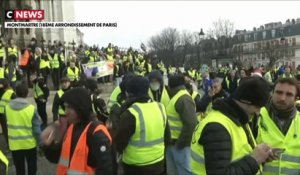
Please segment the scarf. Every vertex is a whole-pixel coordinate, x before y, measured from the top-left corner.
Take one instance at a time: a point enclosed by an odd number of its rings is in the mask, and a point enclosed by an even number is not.
[[[271,98],[266,107],[270,115],[270,116],[276,124],[280,130],[285,136],[287,133],[291,123],[296,114],[296,110],[297,112],[295,105],[292,106],[284,110],[277,109],[275,105],[273,103]]]

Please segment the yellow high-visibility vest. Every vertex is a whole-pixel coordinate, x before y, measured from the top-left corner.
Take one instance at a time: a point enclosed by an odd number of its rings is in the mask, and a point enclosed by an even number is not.
[[[75,68],[75,72],[69,67],[68,66],[67,72],[67,76],[70,80],[71,81],[78,81],[79,79],[79,70],[76,66]]]
[[[4,57],[5,53],[4,47],[0,48],[0,57]]]
[[[59,107],[58,114],[61,115],[65,115],[65,111],[61,106],[60,104]],[[64,93],[65,92],[61,89],[59,89],[57,93],[59,98],[61,98]]]
[[[9,161],[6,156],[5,156],[1,150],[0,151],[0,160],[5,164],[6,174],[7,175],[8,175],[8,169]]]
[[[60,67],[59,59],[58,58],[58,54],[54,54],[53,58],[49,53],[48,57],[50,61],[50,65],[52,69],[56,69]]]
[[[34,138],[32,130],[32,120],[34,115],[35,107],[32,105],[28,105],[27,107],[20,110],[16,110],[10,107],[10,105],[7,105],[5,109],[5,114],[7,119],[8,135],[9,149],[12,151],[30,149],[35,148],[37,145],[36,139]]]
[[[265,107],[263,107],[260,112],[261,116],[259,119],[258,124],[259,128],[258,132],[257,143],[265,143],[272,148],[280,148],[286,150],[279,156],[279,160],[275,160],[271,162],[266,162],[263,167],[263,175],[273,175],[300,174],[300,139],[299,141],[300,135],[300,115],[298,111],[295,116],[286,135],[283,134],[278,127],[274,122],[270,116],[269,113]]]
[[[40,59],[39,69],[40,67],[40,69],[47,68],[47,67],[50,68],[50,64],[49,61],[43,60],[45,59]]]
[[[8,47],[8,56],[13,55],[17,57],[18,57],[18,50],[16,46],[12,47]]]
[[[135,132],[132,136],[127,146],[123,152],[122,161],[127,164],[132,165],[139,166],[150,165],[158,162],[164,160],[164,152],[165,148],[164,141],[164,135],[166,124],[166,113],[163,105],[159,103],[155,102],[148,103],[135,103],[127,110],[135,117],[136,123],[136,127]]]
[[[231,163],[247,155],[250,155],[253,150],[252,146],[248,142],[247,136],[245,131],[242,126],[237,125],[231,120],[219,111],[213,111],[208,113],[207,117],[201,122],[197,125],[192,138],[191,149],[191,159],[192,175],[206,175],[205,160],[203,145],[200,145],[198,142],[201,136],[203,130],[207,124],[212,123],[216,123],[220,124],[226,128],[231,137],[232,144],[232,148]],[[250,134],[250,136],[254,144],[253,146],[256,146],[255,140],[252,135],[251,130],[247,123],[246,127]]]
[[[1,98],[0,105],[0,114],[4,114],[4,111],[6,106],[9,102],[11,99],[11,97],[14,92],[12,89],[7,89],[4,93]]]
[[[183,124],[178,113],[175,108],[175,105],[178,99],[183,96],[186,95],[190,95],[187,90],[180,90],[177,94],[172,97],[166,108],[166,110],[169,126],[170,126],[171,136],[172,139],[178,139],[182,129]]]

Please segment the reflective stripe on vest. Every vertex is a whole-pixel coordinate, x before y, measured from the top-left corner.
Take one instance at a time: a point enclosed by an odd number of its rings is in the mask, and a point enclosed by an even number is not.
[[[67,72],[67,76],[70,80],[71,81],[77,81],[79,78],[79,70],[76,66],[75,68],[75,72],[69,67],[68,66]]]
[[[35,148],[37,145],[36,141],[33,135],[32,128],[32,121],[34,114],[35,108],[33,105],[29,105],[26,107],[20,110],[15,110],[8,105],[7,105],[5,109],[5,114],[7,118],[8,137],[9,145],[10,150],[15,151],[15,150],[30,149]]]
[[[0,78],[5,78],[4,73],[4,68],[0,67]]]
[[[50,61],[50,65],[52,69],[55,69],[59,68],[60,64],[59,63],[58,54],[54,54],[53,58],[49,53],[48,56],[48,57]]]
[[[185,90],[181,90],[175,95],[174,95],[168,104],[166,108],[167,116],[170,128],[171,134],[171,138],[174,139],[178,139],[179,136],[181,132],[182,126],[182,122],[175,108],[175,105],[178,99],[184,95],[191,95]]]
[[[59,107],[58,114],[61,115],[65,115],[65,111],[60,104]],[[61,98],[64,93],[64,92],[61,88],[57,93],[59,98]]]
[[[247,124],[246,126],[251,138],[254,145],[251,146],[248,142],[248,139],[245,131],[242,126],[236,125],[231,119],[227,117],[219,111],[213,111],[207,114],[209,115],[197,125],[195,129],[192,137],[191,146],[191,160],[192,174],[201,175],[206,175],[204,151],[203,146],[198,143],[198,141],[200,138],[203,130],[207,124],[212,123],[217,123],[222,125],[227,130],[231,137],[232,144],[232,148],[231,163],[247,155],[251,154],[251,153],[256,145],[256,143],[253,137],[249,126]]]
[[[38,83],[35,83],[33,89],[34,93],[34,97],[35,99],[39,98],[39,97],[44,95],[44,94],[42,90],[39,86]]]
[[[0,114],[4,114],[4,110],[6,106],[9,102],[11,99],[11,97],[14,92],[12,89],[7,89],[3,95],[2,95],[0,103]]]
[[[0,149],[0,161],[4,163],[5,167],[5,171],[6,173],[4,174],[8,175],[8,169],[9,161],[6,157],[2,152]]]
[[[257,143],[264,143],[268,144],[272,148],[278,148],[285,149],[285,152],[280,155],[279,160],[275,160],[271,162],[267,162],[263,168],[263,174],[269,175],[286,174],[300,174],[300,148],[299,150],[300,141],[298,136],[300,132],[300,114],[297,112],[296,116],[293,119],[290,125],[288,132],[284,135],[277,126],[269,115],[269,113],[265,107],[260,110],[261,118],[260,116],[258,123],[258,128],[259,126],[258,132]]]
[[[17,69],[13,68],[14,69],[12,79],[9,81],[14,82],[16,81],[16,70]],[[5,72],[8,76],[9,73],[8,66],[5,70]]]
[[[81,134],[78,141],[72,156],[72,158],[70,161],[70,153],[72,137],[74,125],[72,123],[69,127],[65,135],[65,138],[63,142],[60,158],[57,168],[56,174],[61,175],[90,175],[95,173],[95,168],[90,167],[87,163],[88,162],[88,158],[89,148],[86,143],[87,143],[86,139],[87,139],[88,128],[90,127],[91,123],[89,123]],[[104,125],[100,124],[95,129],[93,133],[94,133],[101,130],[111,142],[111,137],[108,132]]]
[[[4,57],[5,51],[3,46],[1,49],[0,47],[0,57]]]
[[[131,165],[140,165],[138,166],[154,164],[164,159],[164,148],[165,150],[164,141],[164,134],[166,123],[166,115],[164,107],[161,103],[153,102],[149,103],[135,103],[128,109],[131,114],[135,117],[136,122],[136,126],[135,133],[131,137],[129,143],[123,152],[123,157],[122,159],[124,163]]]
[[[159,102],[160,102],[164,105],[165,109],[168,104],[170,100],[169,94],[168,93],[165,86],[164,88],[163,86],[163,89],[161,97]],[[149,87],[148,93],[149,97],[154,101],[155,101],[153,94],[150,88]]]

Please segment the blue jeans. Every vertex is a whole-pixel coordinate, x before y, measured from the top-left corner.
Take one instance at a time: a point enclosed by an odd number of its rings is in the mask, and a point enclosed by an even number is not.
[[[191,171],[190,161],[191,157],[190,151],[190,147],[184,147],[184,148],[179,150],[174,146],[168,146],[166,150],[166,159],[167,171],[167,175],[190,175],[192,174]]]

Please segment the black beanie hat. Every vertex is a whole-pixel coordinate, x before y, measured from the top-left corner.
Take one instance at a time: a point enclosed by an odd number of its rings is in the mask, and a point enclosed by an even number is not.
[[[125,94],[128,81],[132,78],[136,76],[136,75],[132,73],[129,73],[125,74],[125,75],[122,79],[122,81],[119,86],[120,86],[121,91],[124,95]]]
[[[250,104],[248,105],[253,105],[259,107],[263,107],[267,102],[270,96],[270,93],[271,89],[270,85],[267,81],[260,77],[249,77],[242,81],[242,82],[232,95],[232,98],[237,100],[243,103]]]
[[[150,84],[148,79],[144,77],[140,76],[136,76],[128,80],[126,88],[126,92],[130,93],[128,94],[133,94],[133,96],[140,96],[147,95],[148,93],[149,88],[149,84]]]
[[[71,89],[67,91],[66,91],[62,97],[62,100],[67,103],[81,116],[83,120],[88,120],[92,111],[92,105],[91,98],[89,93],[86,89],[79,87],[76,88]]]
[[[183,74],[174,74],[176,75],[172,75],[169,77],[168,86],[172,89],[182,85],[185,85],[185,81],[184,76]]]

